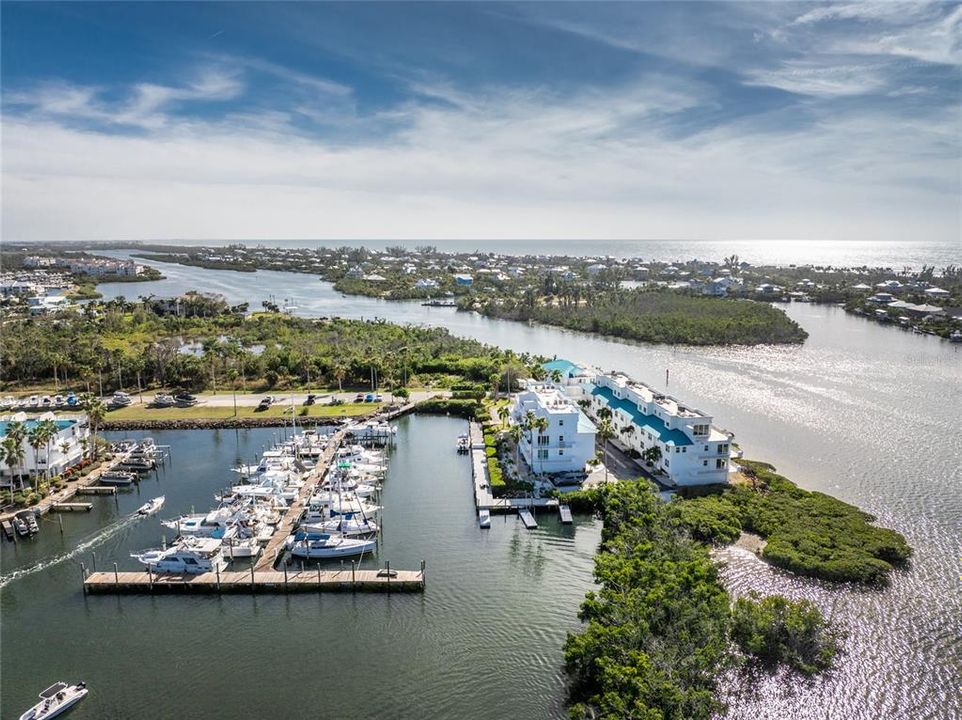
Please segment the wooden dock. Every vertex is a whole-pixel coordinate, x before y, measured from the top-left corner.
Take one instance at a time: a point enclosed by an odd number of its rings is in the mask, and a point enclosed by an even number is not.
[[[272,570],[277,560],[284,552],[284,543],[293,532],[303,512],[304,508],[315,486],[323,477],[338,448],[345,437],[346,430],[341,429],[330,438],[327,446],[311,471],[305,478],[297,498],[291,504],[262,553],[254,568],[254,572],[262,572]]]
[[[114,495],[118,491],[116,486],[93,485],[91,486],[80,486],[76,488],[76,495]]]
[[[69,502],[53,503],[49,509],[53,512],[89,512],[92,508],[92,504],[83,502],[77,503]]]
[[[538,527],[537,523],[532,513],[528,509],[524,509],[519,511],[519,516],[526,529],[533,529]]]
[[[158,593],[222,593],[347,592],[423,592],[425,583],[424,563],[420,571],[390,570],[368,570],[354,569],[334,570],[310,569],[301,571],[287,570],[210,572],[194,575],[176,575],[141,572],[117,572],[113,571],[85,573],[84,592],[103,594]]]

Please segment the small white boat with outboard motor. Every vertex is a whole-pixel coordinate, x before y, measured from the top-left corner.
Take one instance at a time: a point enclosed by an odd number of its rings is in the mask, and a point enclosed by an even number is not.
[[[153,514],[159,510],[163,505],[165,501],[165,496],[160,496],[149,501],[140,507],[136,512],[137,515],[142,516],[148,516]]]
[[[80,682],[74,685],[69,685],[64,682],[57,682],[39,694],[40,702],[20,715],[19,720],[45,720],[59,715],[81,700],[89,693],[84,682]]]

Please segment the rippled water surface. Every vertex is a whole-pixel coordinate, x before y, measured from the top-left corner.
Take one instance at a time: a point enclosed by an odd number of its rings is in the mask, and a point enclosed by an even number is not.
[[[427,561],[427,588],[423,594],[334,594],[190,596],[82,596],[79,563],[96,553],[98,568],[137,569],[128,552],[160,543],[163,529],[157,516],[132,523],[122,520],[147,498],[167,494],[161,518],[211,505],[211,494],[231,480],[231,465],[260,451],[276,430],[157,432],[154,439],[173,448],[172,463],[133,493],[94,499],[92,514],[66,516],[63,539],[55,520],[45,519],[39,538],[3,548],[4,575],[53,559],[85,539],[98,539],[84,553],[12,580],[2,590],[2,717],[17,717],[39,691],[58,678],[87,680],[92,693],[70,716],[78,718],[262,717],[401,718],[551,718],[563,716],[564,681],[560,651],[566,631],[578,625],[573,612],[591,582],[592,557],[600,534],[596,520],[578,517],[575,527],[562,527],[553,516],[539,516],[539,529],[524,531],[516,517],[496,517],[489,532],[476,528],[468,460],[453,450],[465,423],[444,417],[403,418],[383,495],[384,529],[378,559],[409,570]]]
[[[448,309],[344,297],[310,276],[263,272],[246,274],[162,265],[170,279],[159,283],[101,286],[104,291],[133,297],[150,292],[160,295],[196,288],[224,291],[234,302],[293,297],[300,314],[369,317],[446,326],[455,333],[516,350],[563,356],[623,370],[660,386],[670,368],[670,392],[714,415],[717,423],[733,431],[749,457],[768,460],[805,488],[824,491],[862,507],[907,536],[916,553],[909,569],[896,573],[889,589],[868,591],[788,578],[737,549],[728,550],[725,577],[736,592],[756,589],[809,597],[851,633],[836,670],[813,681],[765,676],[731,689],[731,718],[845,719],[849,718],[962,718],[962,587],[960,583],[962,547],[962,442],[959,438],[959,410],[962,406],[962,347],[850,316],[838,308],[794,304],[785,308],[811,335],[802,347],[692,349],[628,344],[558,329],[492,320]],[[434,593],[447,593],[456,631],[450,644],[443,633],[436,641],[448,648],[443,662],[431,653],[427,672],[412,670],[411,689],[440,702],[456,702],[473,693],[472,717],[537,717],[557,711],[562,688],[558,634],[536,658],[528,655],[547,627],[570,627],[590,573],[590,554],[597,537],[581,525],[570,554],[555,554],[556,534],[536,541],[525,534],[511,534],[495,583],[478,595],[476,575],[459,571],[453,584],[439,586],[438,559],[429,563],[430,588],[423,601],[426,606]],[[437,541],[428,529],[419,541],[455,564],[485,557],[486,546]],[[257,598],[256,607],[331,606],[326,598]],[[461,533],[474,531],[461,517],[470,510],[470,496],[458,495],[462,509],[433,515],[435,523],[454,522]],[[479,691],[477,678],[511,677],[518,694]],[[439,443],[440,451],[426,454],[418,469],[435,478],[435,462],[448,463],[447,448]],[[471,668],[473,680],[458,685],[458,697],[446,696],[458,675],[443,674],[444,667]],[[563,562],[581,578],[556,588],[549,572]],[[476,622],[492,623],[489,640],[469,642],[462,635]],[[418,666],[418,652],[397,666],[383,665],[378,670],[402,675]],[[537,630],[515,603],[540,611],[551,621]],[[426,613],[418,631],[428,633],[443,613]],[[545,595],[533,592],[527,583],[540,577]],[[117,613],[131,613],[127,598],[113,605]],[[47,581],[38,576],[22,580],[22,588]],[[490,706],[508,696],[521,705]],[[163,613],[170,603],[143,600]],[[189,623],[194,611],[169,616]],[[350,667],[365,673],[369,657]],[[5,633],[4,674],[10,664]],[[390,615],[404,600],[391,598]],[[501,529],[485,542],[498,545]],[[358,598],[357,603],[378,603],[378,598]],[[234,608],[233,598],[217,604]]]

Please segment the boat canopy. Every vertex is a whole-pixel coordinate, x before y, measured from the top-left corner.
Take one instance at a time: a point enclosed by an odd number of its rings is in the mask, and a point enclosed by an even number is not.
[[[39,697],[46,699],[55,697],[57,693],[61,692],[69,687],[65,682],[59,682],[40,693]]]

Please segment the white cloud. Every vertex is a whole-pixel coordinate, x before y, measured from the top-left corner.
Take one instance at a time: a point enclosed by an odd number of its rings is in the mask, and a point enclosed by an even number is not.
[[[176,103],[196,101],[226,101],[237,97],[243,91],[243,84],[234,74],[218,69],[206,69],[194,79],[180,86],[172,86],[149,83],[140,83],[133,86],[127,98],[118,102],[110,102],[103,99],[103,88],[79,86],[56,82],[43,84],[33,91],[9,93],[3,97],[6,104],[22,108],[35,118],[55,117],[96,121],[100,123],[131,126],[156,130],[169,122],[167,111]]]
[[[827,113],[808,129],[761,132],[747,121],[679,139],[667,135],[662,114],[697,107],[697,89],[629,85],[616,92],[588,91],[562,98],[541,90],[488,91],[459,105],[407,104],[392,115],[404,119],[402,132],[344,146],[293,130],[285,110],[236,116],[217,122],[174,119],[139,136],[120,136],[72,127],[52,117],[44,121],[7,116],[3,130],[3,237],[12,239],[179,238],[426,238],[629,238],[646,237],[886,239],[955,238],[959,237],[959,187],[957,158],[951,151],[960,120],[958,110],[911,122],[866,112],[843,116]]]

